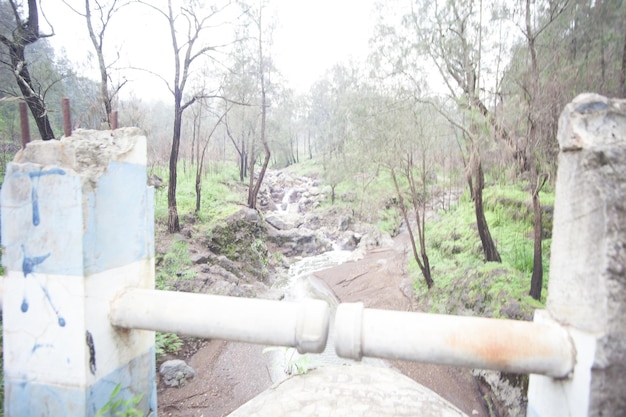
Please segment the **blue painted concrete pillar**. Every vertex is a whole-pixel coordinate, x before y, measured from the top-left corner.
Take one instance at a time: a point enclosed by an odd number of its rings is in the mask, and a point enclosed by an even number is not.
[[[109,322],[110,302],[125,288],[154,288],[154,266],[153,189],[146,187],[146,137],[136,128],[111,131],[75,131],[73,136],[59,141],[31,142],[7,168],[1,196],[3,259],[5,270],[3,304],[5,415],[10,417],[27,416],[93,416],[112,399],[111,395],[118,384],[122,387],[117,399],[142,398],[137,407],[146,415],[156,415],[154,332],[116,329]]]

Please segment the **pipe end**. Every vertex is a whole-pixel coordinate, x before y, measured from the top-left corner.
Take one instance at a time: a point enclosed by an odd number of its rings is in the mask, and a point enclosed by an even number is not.
[[[330,310],[328,305],[325,301],[314,299],[307,299],[302,301],[298,311],[298,315],[296,325],[296,348],[299,353],[320,353],[325,349],[328,337],[328,332],[330,317]]]

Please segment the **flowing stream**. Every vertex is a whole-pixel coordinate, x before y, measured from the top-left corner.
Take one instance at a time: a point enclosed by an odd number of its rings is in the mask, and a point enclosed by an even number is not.
[[[290,266],[286,279],[282,280],[285,290],[285,300],[295,301],[308,298],[324,300],[329,304],[331,310],[329,334],[325,350],[318,354],[309,353],[302,355],[298,353],[296,349],[284,347],[268,348],[272,353],[271,360],[272,365],[270,370],[271,378],[274,383],[279,382],[294,374],[304,373],[310,369],[326,364],[355,364],[353,360],[341,358],[335,353],[334,344],[334,317],[339,301],[332,289],[323,281],[314,276],[313,272],[339,265],[358,256],[356,252],[343,250],[332,250],[319,255],[303,258]],[[371,365],[387,367],[388,366],[384,360],[369,358],[363,358],[363,362]]]

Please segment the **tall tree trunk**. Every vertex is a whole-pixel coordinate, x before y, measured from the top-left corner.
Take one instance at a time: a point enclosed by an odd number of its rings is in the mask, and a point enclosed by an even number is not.
[[[182,113],[181,104],[182,94],[176,87],[175,100],[175,116],[172,143],[169,164],[168,204],[168,233],[175,233],[180,231],[180,227],[179,218],[177,210],[176,190],[177,180],[177,166],[180,142],[182,119]]]
[[[474,197],[475,211],[477,226],[483,249],[486,261],[491,262],[501,262],[501,258],[494,243],[485,217],[483,203],[484,175],[480,158],[480,155],[475,155],[476,160],[473,162],[474,166]]]
[[[264,152],[264,160],[256,183],[254,183],[254,177],[251,169],[250,176],[251,180],[250,185],[255,184],[249,191],[248,204],[249,208],[257,209],[257,199],[260,188],[263,181],[266,170],[270,160],[271,154],[267,140],[266,135],[267,102],[266,98],[265,71],[263,49],[262,45],[263,39],[262,35],[263,31],[262,20],[262,9],[259,9],[259,15],[258,26],[259,28],[258,49],[259,57],[259,75],[261,90],[261,141]],[[251,167],[253,163],[251,162]]]
[[[10,48],[10,54],[14,72],[16,75],[17,82],[23,97],[29,108],[34,119],[41,137],[44,141],[54,139],[54,133],[50,123],[46,106],[44,100],[41,95],[34,90],[32,81],[25,58],[25,50],[24,46],[15,45]]]
[[[533,239],[533,270],[529,295],[538,301],[541,297],[543,278],[542,239],[542,216],[539,196],[539,192],[543,184],[539,185],[536,152],[534,148],[538,145],[537,119],[536,114],[537,110],[536,103],[539,92],[539,74],[537,56],[535,44],[537,34],[533,32],[531,23],[532,19],[531,12],[531,0],[526,0],[526,12],[525,19],[527,44],[531,60],[528,93],[526,97],[528,109],[527,124],[528,122],[527,155],[531,178],[531,192],[534,218]],[[604,54],[603,47],[600,52]]]
[[[624,36],[624,48],[622,52],[622,70],[619,77],[620,85],[622,94],[622,98],[626,98],[626,33]]]
[[[25,57],[25,48],[42,37],[39,32],[37,0],[28,0],[28,19],[23,22],[17,12],[14,13],[16,26],[12,31],[12,40],[1,34],[0,35],[0,42],[8,48],[11,62],[11,69],[15,77],[23,98],[30,110],[42,139],[47,140],[54,139],[54,135],[49,120],[46,106],[43,95],[39,91],[35,91],[35,87],[32,81],[31,77]],[[14,0],[10,0],[11,6],[15,11],[18,10],[18,5]]]
[[[534,219],[534,227],[533,240],[534,244],[533,257],[533,269],[529,294],[533,299],[540,300],[543,283],[543,270],[542,247],[542,215],[539,194],[542,185],[539,184],[537,171],[535,157],[531,155],[531,175],[532,199]]]

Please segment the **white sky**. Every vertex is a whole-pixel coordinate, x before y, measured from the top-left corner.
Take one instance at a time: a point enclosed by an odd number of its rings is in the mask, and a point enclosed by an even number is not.
[[[338,62],[345,62],[351,58],[358,61],[366,57],[374,20],[372,13],[373,0],[270,0],[270,4],[276,7],[278,22],[273,37],[272,55],[277,66],[292,87],[299,92],[307,92],[310,85],[322,76],[324,72]],[[105,43],[111,44],[114,36],[115,43],[122,45],[122,54],[119,62],[121,66],[127,63],[137,67],[148,68],[170,79],[173,65],[170,54],[171,44],[167,24],[163,18],[156,19],[147,9],[133,7],[132,22],[115,16],[113,23],[118,23],[105,36]],[[84,20],[72,12],[59,0],[55,0],[56,6],[52,9],[47,8],[54,2],[43,2],[43,11],[54,26],[56,35],[50,39],[55,48],[65,48],[68,56],[79,68],[90,65],[95,68],[96,61],[88,65],[87,58],[93,49],[89,40]],[[168,92],[163,82],[145,73],[127,73],[127,77],[131,82],[123,89],[128,93],[131,89],[146,98],[168,98]]]

